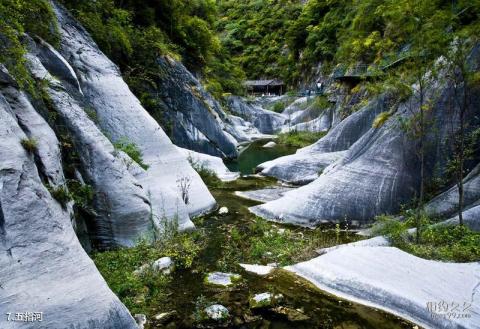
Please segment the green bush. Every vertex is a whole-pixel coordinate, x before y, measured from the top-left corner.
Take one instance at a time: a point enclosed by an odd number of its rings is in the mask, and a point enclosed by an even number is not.
[[[420,230],[419,243],[416,243],[415,234],[411,234],[406,231],[415,225],[415,215],[411,214],[402,222],[387,216],[378,217],[373,233],[387,236],[393,245],[405,251],[422,258],[446,261],[463,262],[471,262],[480,260],[480,233],[473,231],[465,226],[456,225],[434,224],[427,218],[423,215],[421,220],[423,229]]]
[[[392,114],[389,112],[381,112],[381,113],[377,115],[372,124],[372,127],[376,129],[377,129],[383,126],[384,123],[390,118]]]
[[[188,160],[189,162],[193,168],[200,176],[205,184],[209,187],[219,187],[223,186],[223,182],[219,179],[215,172],[207,167],[202,163],[198,161],[196,161],[190,156],[189,155]]]
[[[133,273],[143,265],[152,263],[162,257],[171,257],[175,264],[175,270],[180,270],[190,268],[204,246],[205,238],[203,231],[196,231],[192,233],[178,232],[178,225],[175,220],[166,221],[162,218],[163,226],[156,242],[150,244],[143,240],[136,246],[132,248],[123,248],[107,251],[94,253],[92,257],[98,269],[112,290],[116,294],[132,313],[155,314],[158,310],[159,305],[167,304],[169,296],[174,292],[175,287],[170,287],[172,276],[148,270],[139,275]]]
[[[55,188],[53,187],[48,187],[48,189],[52,197],[55,199],[64,207],[72,200],[72,197],[67,187],[65,186],[59,186]]]
[[[21,140],[21,144],[26,151],[30,153],[34,153],[37,150],[38,144],[37,140],[34,138],[27,138]]]
[[[281,265],[286,265],[312,258],[316,254],[316,250],[332,246],[342,242],[340,239],[340,232],[334,232],[333,230],[327,229],[332,234],[326,234],[322,228],[307,231],[295,227],[285,226],[269,222],[264,219],[257,217],[247,225],[237,228],[231,228],[225,242],[226,246],[222,255],[218,262],[219,267],[224,270],[231,270],[228,264],[235,264],[241,262],[263,264],[275,262]],[[342,234],[342,238],[346,237]]]
[[[147,170],[149,166],[144,163],[143,160],[142,152],[141,151],[135,143],[129,141],[125,138],[124,138],[113,144],[115,148],[115,149],[120,150],[124,152],[134,161],[144,169]]]
[[[152,90],[152,83],[163,74],[157,63],[158,57],[167,55],[183,62],[191,72],[201,73],[208,90],[218,96],[225,92],[243,93],[241,82],[244,78],[243,72],[239,66],[232,62],[217,36],[214,26],[217,6],[214,1],[190,1],[176,0],[168,1],[140,2],[132,0],[120,1],[107,0],[87,1],[63,0],[64,3],[91,34],[102,50],[115,62],[119,65],[128,83],[137,96]]]
[[[281,113],[285,108],[284,104],[282,102],[278,102],[274,104],[272,108],[272,111],[279,113]]]
[[[54,46],[58,46],[59,36],[55,15],[49,1],[45,0],[2,0],[0,3],[0,63],[3,63],[11,74],[22,88],[34,94],[33,80],[25,66],[26,62],[24,57],[26,50],[22,42],[22,34],[25,32],[32,36],[38,36],[45,40]]]
[[[325,136],[326,132],[320,132],[298,131],[294,130],[287,133],[280,133],[278,136],[278,143],[281,144],[301,148],[309,145],[314,143],[324,136]]]
[[[70,193],[71,198],[74,202],[76,207],[78,207],[87,212],[92,212],[92,203],[94,199],[95,192],[91,186],[87,184],[83,184],[76,180],[68,180],[67,183],[68,189]]]

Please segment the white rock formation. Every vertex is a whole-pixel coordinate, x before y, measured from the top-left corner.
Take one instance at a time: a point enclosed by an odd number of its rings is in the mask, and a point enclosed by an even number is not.
[[[222,305],[218,304],[215,304],[208,307],[204,310],[209,319],[211,319],[217,321],[226,320],[229,316],[229,312],[227,308]]]
[[[136,177],[140,183],[148,192],[151,206],[157,223],[166,218],[178,218],[180,229],[187,229],[194,226],[188,217],[199,215],[209,211],[215,206],[215,201],[198,175],[191,167],[184,157],[171,142],[155,120],[146,112],[124,82],[118,69],[98,48],[85,30],[64,10],[60,6],[55,5],[55,12],[58,18],[61,37],[61,54],[78,74],[78,79],[87,103],[95,109],[99,126],[114,141],[119,141],[125,139],[136,144],[142,152],[144,162],[150,167],[145,172],[140,174]],[[187,205],[178,181],[186,178],[190,181]]]
[[[224,206],[220,208],[218,212],[219,215],[224,216],[222,215],[227,215],[229,212],[228,208]]]
[[[83,250],[72,227],[69,214],[50,195],[39,176],[41,169],[36,166],[33,155],[29,154],[21,145],[21,140],[28,137],[20,127],[13,110],[0,92],[0,281],[0,308],[3,314],[0,323],[0,328],[11,329],[18,328],[18,322],[7,320],[5,313],[27,312],[42,312],[43,322],[22,322],[22,328],[46,328],[59,329],[69,327],[81,329],[113,329],[120,328],[133,329],[137,327],[134,320],[119,299],[111,292],[92,261]]]
[[[235,180],[240,177],[240,173],[236,172],[231,172],[225,165],[221,158],[189,150],[181,148],[177,148],[187,159],[193,166],[195,168],[201,168],[203,167],[214,172],[221,181],[228,182]]]
[[[283,298],[284,298],[282,294],[277,294],[275,295],[269,292],[266,292],[262,293],[256,294],[249,299],[249,304],[250,308],[254,309],[261,308],[270,307],[279,302],[283,300]]]
[[[262,147],[267,148],[271,148],[276,146],[277,144],[273,141],[271,141],[269,142],[262,146]]]
[[[283,197],[286,193],[291,191],[295,189],[295,187],[279,186],[274,186],[276,187],[271,187],[263,189],[258,190],[244,191],[235,191],[235,195],[251,200],[261,202],[266,202],[275,200]]]
[[[244,270],[250,273],[256,274],[260,276],[265,276],[271,273],[274,269],[274,267],[270,266],[261,265],[253,264],[239,264]]]
[[[205,279],[206,283],[213,285],[222,286],[230,286],[232,285],[237,281],[241,279],[241,276],[238,274],[230,273],[216,272],[212,272],[207,275]]]
[[[320,256],[309,261],[293,265],[285,268],[310,281],[318,287],[323,290],[343,298],[387,311],[414,322],[426,328],[438,329],[462,328],[467,329],[480,328],[480,263],[459,264],[425,260],[411,255],[393,247],[376,246],[347,245],[343,247],[333,249]],[[449,310],[439,308],[440,303],[447,303],[449,308],[458,305],[457,314],[467,314],[462,318],[456,318],[447,314]]]

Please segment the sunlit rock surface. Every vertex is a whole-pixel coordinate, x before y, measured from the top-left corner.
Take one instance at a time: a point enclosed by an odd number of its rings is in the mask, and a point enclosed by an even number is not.
[[[286,193],[291,191],[295,189],[294,187],[284,186],[277,186],[263,189],[247,191],[237,191],[234,193],[238,196],[255,201],[262,202],[266,202],[275,200],[283,197]]]
[[[201,153],[196,152],[186,149],[178,148],[180,152],[184,155],[194,168],[203,169],[209,170],[214,172],[220,180],[227,182],[232,181],[240,177],[240,173],[236,172],[231,172],[225,165],[221,158]]]
[[[86,104],[95,110],[99,127],[114,141],[127,140],[136,144],[142,152],[144,161],[148,168],[145,172],[135,176],[147,192],[152,209],[157,221],[167,218],[177,218],[181,229],[187,229],[194,226],[188,217],[202,214],[212,209],[215,205],[215,201],[197,173],[193,169],[183,155],[178,151],[158,124],[144,109],[123,80],[118,69],[98,48],[85,30],[60,6],[55,5],[55,12],[58,17],[61,36],[61,48],[60,52],[77,73]],[[181,179],[190,181],[188,192],[188,203],[185,198],[179,183]]]
[[[365,245],[346,245],[342,247],[333,248],[324,254],[309,261],[293,265],[285,268],[310,281],[321,289],[343,298],[381,309],[408,319],[426,328],[462,328],[466,329],[477,328],[480,321],[480,263],[457,264],[426,260],[411,255],[393,247],[388,247],[374,243],[373,246]],[[443,316],[444,312],[439,310],[435,311],[435,306],[445,300],[450,306],[459,304],[458,314],[464,312],[467,317],[449,317]]]
[[[477,203],[478,204],[462,212],[463,221],[464,225],[468,226],[470,229],[475,231],[480,232],[480,205]],[[444,224],[450,224],[455,225],[459,224],[459,216],[457,215],[452,218],[441,223]]]
[[[288,183],[303,185],[311,182],[318,178],[324,169],[341,158],[346,154],[346,151],[330,152],[326,153],[310,152],[303,152],[297,151],[297,153],[279,158],[261,164],[255,169],[263,175],[274,177]]]
[[[54,79],[37,59],[30,53],[29,58],[31,68],[37,78],[42,77],[50,81],[50,85],[47,89],[51,102],[50,110],[55,112],[62,125],[70,136],[76,150],[78,152],[84,178],[93,186],[95,192],[94,205],[96,212],[94,224],[95,229],[90,231],[91,238],[101,247],[132,246],[141,238],[151,233],[153,226],[150,216],[149,198],[146,191],[139,182],[130,172],[125,162],[117,154],[112,144],[88,116],[77,101],[71,97],[60,81]],[[45,143],[42,139],[38,143]]]
[[[251,142],[258,139],[263,139],[270,138],[273,136],[266,134],[262,134],[252,123],[247,121],[240,117],[232,115],[227,115],[227,120],[225,121],[226,125],[226,131],[230,134],[241,144]]]
[[[287,182],[298,184],[306,184],[315,180],[326,167],[344,156],[346,151],[362,136],[371,129],[372,123],[376,116],[384,110],[386,106],[386,101],[382,98],[373,101],[357,112],[349,116],[330,130],[328,134],[315,143],[299,150],[294,154],[282,157],[276,159],[262,164],[257,167],[258,171],[267,176],[271,176]],[[298,110],[298,104],[303,104],[307,102],[306,98],[300,98],[285,110],[295,114],[294,109]],[[288,127],[283,129],[289,130]]]
[[[287,121],[287,117],[281,114],[271,111],[265,109],[258,104],[248,102],[237,96],[230,96],[227,100],[227,108],[233,113],[252,123],[262,134],[272,134],[278,132]]]
[[[14,317],[16,312],[42,312],[42,322],[22,322],[22,328],[45,328],[60,329],[69,327],[83,329],[99,329],[136,328],[136,324],[126,308],[110,290],[90,259],[81,247],[70,222],[70,215],[50,195],[39,176],[41,170],[35,163],[33,155],[28,153],[21,145],[21,140],[28,137],[15,118],[17,109],[12,109],[4,98],[2,89],[0,96],[0,259],[0,308],[3,314],[0,320],[0,328],[19,328],[18,322],[7,321],[7,313]],[[26,120],[22,125],[30,122],[34,125],[28,127],[27,131],[46,125],[38,118],[32,121]],[[46,143],[49,139],[41,139],[39,143]]]

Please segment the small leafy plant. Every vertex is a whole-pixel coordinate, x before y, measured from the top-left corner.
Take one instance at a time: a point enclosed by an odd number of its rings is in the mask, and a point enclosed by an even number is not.
[[[144,169],[146,170],[150,167],[144,163],[143,160],[143,156],[141,151],[135,143],[131,142],[125,138],[124,138],[113,144],[115,148],[115,149],[120,150],[124,152],[134,161]]]
[[[38,144],[37,140],[34,138],[26,138],[21,140],[21,144],[26,151],[30,153],[34,153],[37,150]]]

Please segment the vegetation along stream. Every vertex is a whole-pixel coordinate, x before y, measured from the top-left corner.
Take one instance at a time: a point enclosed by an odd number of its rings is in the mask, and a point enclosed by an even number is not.
[[[384,312],[349,302],[324,293],[306,281],[280,268],[263,277],[248,273],[240,267],[238,263],[261,264],[273,264],[279,267],[315,257],[317,249],[358,240],[358,236],[346,227],[323,226],[314,230],[269,223],[249,213],[247,208],[258,203],[235,196],[234,191],[252,190],[275,185],[275,181],[268,178],[245,176],[233,182],[222,183],[207,171],[201,173],[210,188],[220,207],[227,206],[229,211],[224,216],[215,213],[195,220],[197,231],[188,233],[175,233],[175,227],[166,227],[164,235],[154,247],[144,243],[134,248],[115,250],[94,254],[93,259],[112,289],[133,314],[139,313],[146,314],[148,320],[146,328],[213,328],[218,327],[253,328],[412,328],[411,324]],[[141,274],[133,273],[142,265],[150,263],[163,256],[170,256],[175,262],[174,272],[169,274],[146,271]],[[216,286],[206,282],[206,275],[213,272],[236,273],[242,276],[229,287]],[[225,305],[230,315],[223,321],[209,320],[204,309],[213,304]],[[252,309],[249,301],[254,295],[266,292],[282,296],[264,307]],[[252,168],[252,154],[262,154],[264,149],[260,149],[257,142],[247,149],[239,159],[238,168]],[[287,150],[281,147],[267,153],[280,155]]]

